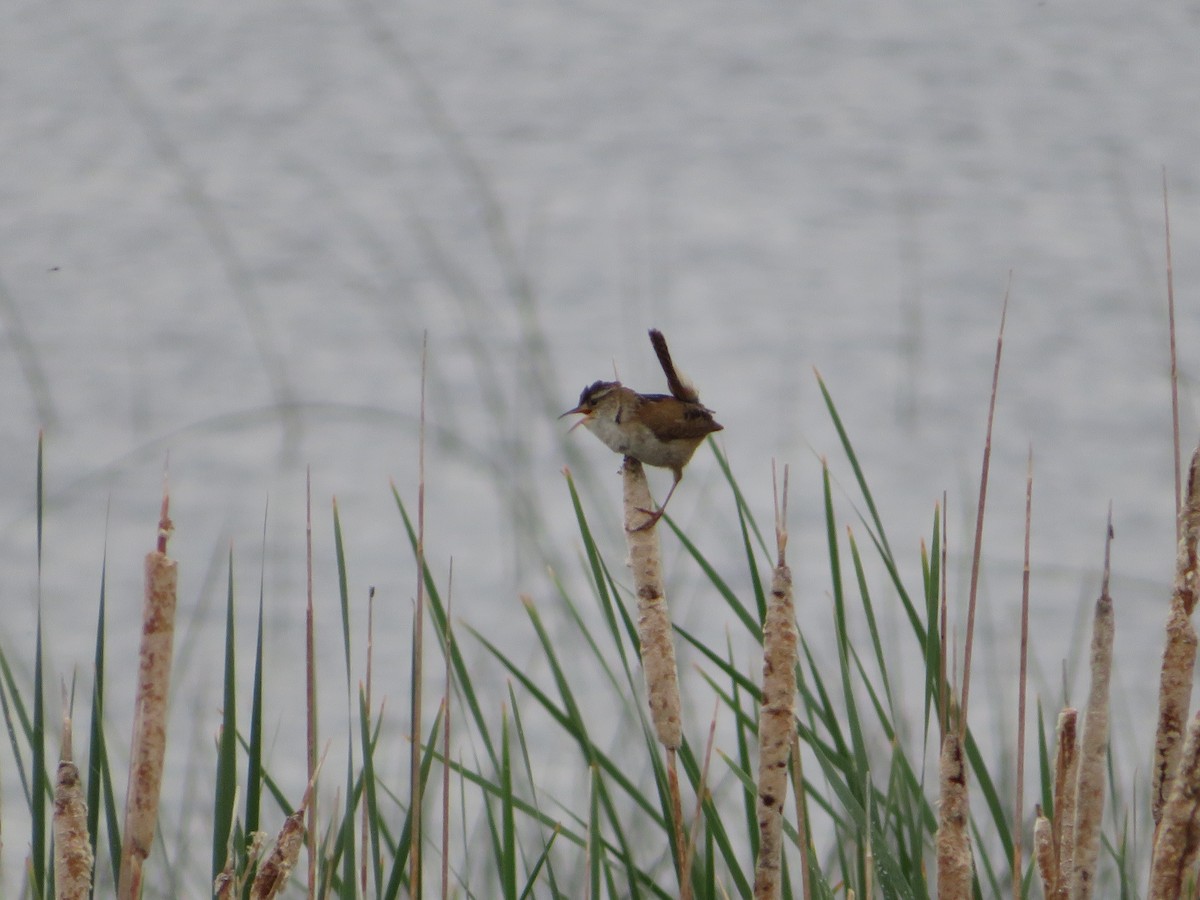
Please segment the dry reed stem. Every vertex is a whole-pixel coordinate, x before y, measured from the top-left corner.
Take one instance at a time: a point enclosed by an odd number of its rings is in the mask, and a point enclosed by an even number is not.
[[[1194,873],[1194,866],[1200,845],[1200,823],[1196,820],[1200,812],[1200,713],[1191,722],[1179,761],[1179,771],[1163,810],[1153,849],[1148,900],[1169,900],[1183,895],[1185,877]]]
[[[693,893],[690,876],[690,868],[689,839],[684,827],[681,790],[678,773],[677,752],[675,748],[667,748],[666,753],[668,786],[674,835],[673,835],[679,874],[679,900],[692,900]]]
[[[1162,178],[1164,222],[1165,261],[1167,295],[1171,398],[1172,406],[1175,506],[1177,515],[1181,507],[1181,452],[1178,377],[1178,360],[1176,340],[1175,304],[1168,190],[1166,167],[1163,165]],[[1180,537],[1179,529],[1177,525],[1177,541]]]
[[[790,768],[797,823],[796,829],[801,858],[802,886],[802,900],[811,900],[812,896],[810,865],[810,845],[807,822],[803,773],[798,734],[793,728],[791,740]]]
[[[60,900],[85,900],[90,896],[93,859],[87,827],[87,806],[77,767],[72,760],[71,723],[69,716],[64,716],[62,747],[56,777],[54,796],[53,828],[55,855],[55,896]]]
[[[1043,896],[1049,900],[1054,897],[1057,878],[1057,863],[1055,857],[1053,830],[1052,824],[1038,805],[1036,809],[1034,831],[1034,853],[1043,888]]]
[[[1054,894],[1046,894],[1056,900],[1068,900],[1073,866],[1075,841],[1074,832],[1078,767],[1077,721],[1079,712],[1075,709],[1068,707],[1059,712],[1056,730],[1056,748],[1054,766],[1054,780],[1053,841],[1055,868]]]
[[[1019,659],[1019,682],[1016,780],[1015,791],[1013,839],[1012,882],[1014,900],[1021,900],[1023,883],[1022,873],[1022,834],[1024,774],[1024,756],[1025,736],[1030,590],[1030,557],[1033,469],[1033,454],[1031,445],[1028,453],[1021,613],[1021,625]]]
[[[687,853],[682,869],[686,872],[690,872],[691,865],[694,858],[694,850],[700,826],[703,820],[703,806],[705,799],[709,796],[708,785],[708,778],[711,759],[714,746],[717,717],[721,701],[717,701],[710,724],[700,776],[696,793],[696,801],[691,829],[688,836]]]
[[[367,717],[367,734],[371,733],[370,727],[372,704],[373,644],[373,618],[375,587],[371,585],[368,590],[368,613],[366,646],[366,671],[365,684],[359,681]],[[367,896],[368,876],[370,857],[369,804],[364,802],[361,809],[360,826],[361,837],[360,862],[360,888],[361,896]]]
[[[935,839],[937,863],[938,900],[969,900],[972,896],[973,866],[968,828],[969,804],[962,740],[958,728],[948,728],[943,738],[939,764],[939,824]]]
[[[793,603],[791,574],[786,562],[787,533],[785,524],[787,471],[786,467],[782,514],[777,510],[776,530],[778,557],[767,607],[763,635],[763,681],[759,725],[760,754],[758,775],[757,816],[759,831],[759,849],[756,867],[754,893],[756,900],[773,900],[780,895],[782,840],[782,816],[787,790],[788,763],[794,726],[795,670],[798,640]]]
[[[1198,576],[1197,539],[1200,534],[1200,447],[1193,454],[1189,469],[1186,497],[1177,519],[1177,558],[1175,583],[1169,609],[1159,691],[1159,712],[1152,773],[1152,810],[1155,823],[1159,824],[1179,759],[1184,728],[1189,712],[1198,637],[1190,618],[1197,601],[1197,580]]]
[[[1090,662],[1091,684],[1081,738],[1074,831],[1074,851],[1071,874],[1070,900],[1089,900],[1095,888],[1095,872],[1100,840],[1100,830],[1104,804],[1105,766],[1109,725],[1109,691],[1114,633],[1113,601],[1109,594],[1109,553],[1112,535],[1110,514],[1102,592],[1095,606]]]
[[[416,600],[412,644],[412,679],[410,693],[410,711],[413,739],[410,746],[410,873],[409,889],[414,897],[422,897],[423,805],[424,786],[421,776],[421,764],[423,724],[423,633],[425,614],[425,486],[426,397],[428,332],[423,335],[421,362],[418,457],[417,542],[416,546],[417,566]]]
[[[625,457],[623,468],[625,527],[629,556],[638,602],[638,634],[652,722],[659,742],[669,749],[681,747],[681,706],[671,626],[662,577],[660,545],[656,525],[638,531],[653,504],[642,464],[631,457]]]
[[[964,644],[961,714],[958,723],[960,739],[965,737],[967,728],[972,664],[974,630],[978,593],[978,586],[982,555],[982,543],[990,465],[994,421],[1006,318],[1011,282],[1011,272],[1002,307],[1002,315],[998,333],[981,471],[971,568],[966,629]]]
[[[939,681],[938,710],[939,742],[943,739],[948,727],[950,702],[954,699],[953,692],[947,679],[948,653],[948,594],[947,585],[948,535],[943,517],[943,530],[941,548],[939,598]],[[946,509],[947,496],[944,491],[941,506],[942,512]]]
[[[319,765],[317,755],[318,733],[318,713],[316,697],[316,679],[315,624],[313,589],[313,551],[311,471],[310,466],[306,471],[306,580],[305,663],[306,691],[306,763],[310,783],[314,783]],[[312,801],[308,804],[307,850],[307,879],[309,900],[315,900],[318,865],[318,853],[316,844],[317,824],[317,797],[313,796]]]
[[[118,900],[136,900],[140,897],[144,863],[152,845],[158,808],[166,741],[166,726],[176,604],[177,564],[166,555],[166,545],[173,527],[168,515],[169,499],[164,488],[156,548],[145,557],[145,594],[135,707],[118,888]]]
[[[453,627],[453,560],[451,560],[447,592],[444,643],[444,670],[445,692],[442,699],[441,712],[443,718],[442,769],[441,892],[442,900],[448,900],[450,893],[449,866],[451,809],[450,800],[450,754],[452,729],[451,704],[454,688],[453,652],[454,648]]]

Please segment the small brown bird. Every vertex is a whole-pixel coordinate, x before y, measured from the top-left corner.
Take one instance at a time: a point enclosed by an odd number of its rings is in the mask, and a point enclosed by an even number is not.
[[[671,394],[641,394],[616,382],[598,381],[583,389],[577,406],[561,415],[582,414],[583,418],[571,429],[582,424],[612,450],[648,465],[671,469],[675,480],[666,498],[657,511],[646,511],[653,517],[638,530],[652,527],[663,514],[688,462],[706,436],[724,428],[713,417],[713,412],[701,404],[696,389],[681,379],[674,366],[664,337],[658,330],[650,330],[650,339],[665,373]]]

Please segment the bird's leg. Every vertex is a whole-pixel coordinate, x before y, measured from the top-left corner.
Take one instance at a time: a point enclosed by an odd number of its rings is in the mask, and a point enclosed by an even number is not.
[[[675,472],[674,481],[664,501],[657,510],[639,509],[639,511],[645,513],[649,518],[640,525],[631,531],[638,532],[654,527],[662,517],[674,491],[681,479],[682,475],[682,469]]]

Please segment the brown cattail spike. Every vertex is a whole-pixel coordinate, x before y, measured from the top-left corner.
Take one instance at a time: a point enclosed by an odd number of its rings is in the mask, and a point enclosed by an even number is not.
[[[149,854],[155,831],[163,770],[176,602],[177,564],[166,555],[166,544],[173,527],[168,515],[168,498],[164,490],[156,547],[145,559],[145,594],[130,764],[125,813],[125,823],[117,893],[119,900],[136,900],[140,897],[144,862]]]
[[[1095,891],[1095,874],[1100,842],[1100,830],[1104,804],[1106,761],[1109,726],[1109,687],[1111,675],[1114,633],[1113,601],[1108,592],[1110,573],[1109,559],[1113,532],[1110,513],[1102,593],[1095,606],[1090,662],[1091,682],[1080,747],[1074,834],[1074,854],[1071,878],[1070,900],[1088,900]]]
[[[53,825],[55,864],[55,896],[60,900],[87,900],[91,892],[93,859],[87,827],[87,808],[78,768],[72,760],[71,743],[71,720],[65,716],[61,758],[57,770],[54,797]]]
[[[776,511],[776,528],[778,560],[768,601],[763,633],[763,676],[759,726],[760,757],[758,775],[757,814],[759,833],[759,845],[754,892],[756,900],[775,900],[779,898],[782,850],[782,816],[787,788],[788,762],[795,730],[794,717],[795,671],[798,641],[792,595],[792,580],[785,556],[787,537],[785,520],[787,471],[785,466],[783,512]]]

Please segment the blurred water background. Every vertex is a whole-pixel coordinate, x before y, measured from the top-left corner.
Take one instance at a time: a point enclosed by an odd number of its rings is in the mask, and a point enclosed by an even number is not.
[[[330,733],[345,706],[330,504],[335,495],[346,535],[354,621],[364,629],[367,586],[376,586],[376,691],[404,698],[415,571],[388,480],[415,511],[422,341],[428,336],[427,549],[436,572],[453,571],[455,612],[520,658],[533,650],[517,596],[524,591],[551,612],[557,599],[547,566],[584,598],[576,530],[561,469],[570,464],[611,561],[623,558],[616,456],[555,418],[586,384],[614,371],[639,390],[664,389],[644,332],[657,325],[726,428],[719,440],[762,525],[771,523],[771,459],[792,465],[792,544],[802,628],[818,636],[829,624],[819,458],[827,455],[839,485],[852,485],[812,371],[827,379],[915,590],[919,543],[946,491],[954,602],[962,605],[1001,300],[1010,293],[986,533],[979,666],[1007,673],[1015,655],[1027,451],[1034,450],[1033,575],[1034,684],[1050,704],[1082,693],[1083,617],[1098,589],[1106,515],[1112,503],[1118,668],[1114,707],[1119,765],[1144,780],[1161,633],[1175,553],[1162,181],[1170,182],[1185,454],[1195,440],[1200,224],[1200,120],[1192,113],[1200,74],[1200,6],[1182,3],[744,3],[529,2],[509,3],[54,3],[8,0],[0,34],[0,642],[30,668],[40,596],[50,685],[78,676],[86,697],[102,568],[107,557],[112,741],[126,745],[144,555],[153,544],[164,466],[168,466],[182,600],[171,754],[182,809],[206,807],[218,710],[227,557],[232,547],[246,674],[260,577],[264,580],[273,765],[300,795],[302,759],[287,747],[301,725],[306,471],[312,475],[315,582]],[[738,587],[747,586],[732,502],[711,453],[700,451],[670,512]],[[665,539],[680,620],[719,638],[727,625],[671,537]],[[23,864],[22,803],[9,750],[3,751],[4,884],[18,884]],[[38,428],[45,428],[46,513],[40,586],[36,559],[35,456]],[[1015,686],[1001,683],[972,712],[1012,720]],[[838,495],[847,523],[856,524],[852,493]],[[168,840],[191,826],[165,815]],[[878,565],[869,573],[882,598],[889,591]]]

